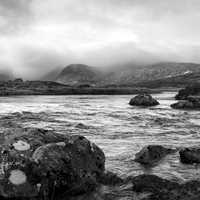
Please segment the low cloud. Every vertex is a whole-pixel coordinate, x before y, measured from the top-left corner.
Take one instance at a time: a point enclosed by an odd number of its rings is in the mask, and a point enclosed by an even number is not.
[[[111,65],[117,65],[125,63],[148,63],[162,61],[200,62],[200,41],[199,37],[200,33],[199,23],[200,19],[199,8],[200,10],[200,4],[199,0],[170,0],[166,1],[154,0],[84,0],[47,0],[43,1],[39,0],[0,0],[0,68],[9,68],[18,76],[22,76],[25,78],[37,78],[41,75],[59,66],[64,66],[71,63],[82,63],[105,67]]]

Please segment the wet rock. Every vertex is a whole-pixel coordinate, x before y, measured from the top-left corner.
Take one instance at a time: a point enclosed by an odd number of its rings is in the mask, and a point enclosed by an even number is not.
[[[192,148],[186,148],[179,151],[180,159],[181,162],[187,164],[200,163],[200,148],[190,147]]]
[[[177,109],[200,109],[200,97],[198,96],[188,96],[186,100],[182,100],[176,103],[171,105],[172,108]]]
[[[195,83],[197,84],[193,84],[184,88],[184,89],[179,90],[178,94],[175,96],[175,99],[178,100],[188,100],[186,99],[190,96],[200,96],[200,83]]]
[[[148,94],[140,94],[136,96],[130,100],[129,104],[135,106],[154,106],[159,105],[159,102],[150,95]]]
[[[176,152],[176,151],[177,150],[173,149],[166,148],[160,145],[149,145],[147,146],[146,146],[139,152],[135,155],[135,161],[145,165],[152,165],[156,164],[168,154]]]
[[[0,197],[7,199],[38,199],[55,199],[62,194],[66,196],[75,195],[93,190],[97,187],[99,177],[101,177],[104,172],[105,157],[103,151],[95,145],[82,136],[66,136],[54,133],[54,132],[41,129],[28,128],[26,129],[19,128],[14,131],[10,130],[4,133],[0,140]]]
[[[169,181],[170,180],[163,179],[155,175],[148,175],[144,174],[142,175],[137,176],[132,179],[133,189],[136,192],[153,192],[153,193],[162,191],[163,189],[170,190],[180,187],[178,183]]]
[[[112,172],[108,171],[103,174],[102,175],[99,180],[100,183],[104,185],[117,185],[122,184],[126,181],[125,180],[121,178],[116,174]]]
[[[161,178],[157,176],[153,175],[140,175],[136,177],[135,176],[132,180],[133,186],[133,191],[137,192],[138,193],[146,193],[149,195],[144,197],[146,198],[142,198],[142,200],[196,200],[200,199],[200,182],[198,181],[190,181],[183,184],[181,184]]]

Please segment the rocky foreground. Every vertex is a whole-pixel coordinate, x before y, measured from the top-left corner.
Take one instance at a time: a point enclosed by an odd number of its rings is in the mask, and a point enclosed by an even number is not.
[[[107,172],[105,168],[105,156],[103,152],[99,147],[82,136],[78,135],[68,136],[56,133],[52,131],[48,130],[33,128],[24,128],[20,127],[10,128],[2,124],[5,128],[1,135],[0,142],[0,195],[1,199],[9,199],[38,200],[42,199],[49,200],[61,200],[68,199],[75,200],[83,199],[104,200],[123,199],[123,192],[126,191],[126,197],[129,190],[130,199],[143,200],[195,200],[200,199],[200,181],[196,180],[180,184],[151,174],[145,174],[134,177],[121,178],[111,172]],[[173,149],[157,145],[151,145],[145,147],[135,155],[135,162],[139,162],[143,166],[149,169],[159,164],[162,159],[169,154],[179,153],[180,161],[184,164],[200,163],[200,148],[194,148]],[[110,193],[106,193],[105,188],[118,191],[114,196]]]

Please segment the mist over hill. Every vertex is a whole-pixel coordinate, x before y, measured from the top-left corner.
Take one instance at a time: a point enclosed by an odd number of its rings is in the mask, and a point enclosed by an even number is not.
[[[49,80],[59,82],[64,84],[73,85],[81,85],[88,84],[92,86],[132,86],[141,83],[141,85],[146,82],[153,83],[153,81],[164,80],[163,84],[168,80],[173,81],[171,82],[175,83],[170,85],[176,86],[175,81],[177,76],[180,84],[184,85],[186,82],[183,77],[187,77],[187,83],[192,82],[198,81],[198,76],[194,75],[200,73],[200,64],[190,63],[165,62],[160,62],[162,63],[158,63],[144,66],[140,65],[117,67],[106,70],[100,70],[96,68],[87,65],[79,64],[72,64],[66,67],[62,70],[60,72],[56,71],[52,71],[50,76],[48,75]]]

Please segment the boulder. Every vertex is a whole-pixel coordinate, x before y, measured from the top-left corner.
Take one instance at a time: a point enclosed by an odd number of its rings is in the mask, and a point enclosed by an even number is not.
[[[139,152],[135,155],[135,161],[145,165],[152,165],[156,164],[168,154],[173,153],[177,150],[166,148],[160,145],[149,145],[147,146],[146,146]]]
[[[190,85],[186,87],[185,88],[178,91],[178,93],[175,97],[176,100],[185,100],[190,96],[199,96],[200,94],[200,83],[196,83],[191,85]]]
[[[192,148],[186,148],[179,151],[180,159],[181,162],[187,164],[200,163],[200,148],[190,147]]]
[[[75,195],[87,192],[94,190],[98,183],[97,180],[104,172],[105,156],[101,149],[82,136],[66,136],[54,133],[54,132],[41,129],[26,129],[18,128],[20,129],[11,130],[4,132],[0,139],[0,197],[3,199],[32,199],[36,200],[43,199],[57,199],[58,196],[62,196],[62,194],[66,196]]]
[[[140,94],[136,96],[130,100],[129,104],[133,106],[154,106],[159,105],[159,102],[155,99],[149,94]]]
[[[178,102],[171,105],[172,108],[177,109],[200,109],[200,97],[198,96],[188,96],[186,100],[182,100]]]
[[[144,198],[139,198],[142,200],[196,200],[200,199],[200,182],[198,181],[190,181],[182,184],[161,178],[155,175],[144,175],[144,174],[133,178],[132,181],[133,187],[133,191],[134,191],[140,194],[142,193],[146,194]]]

